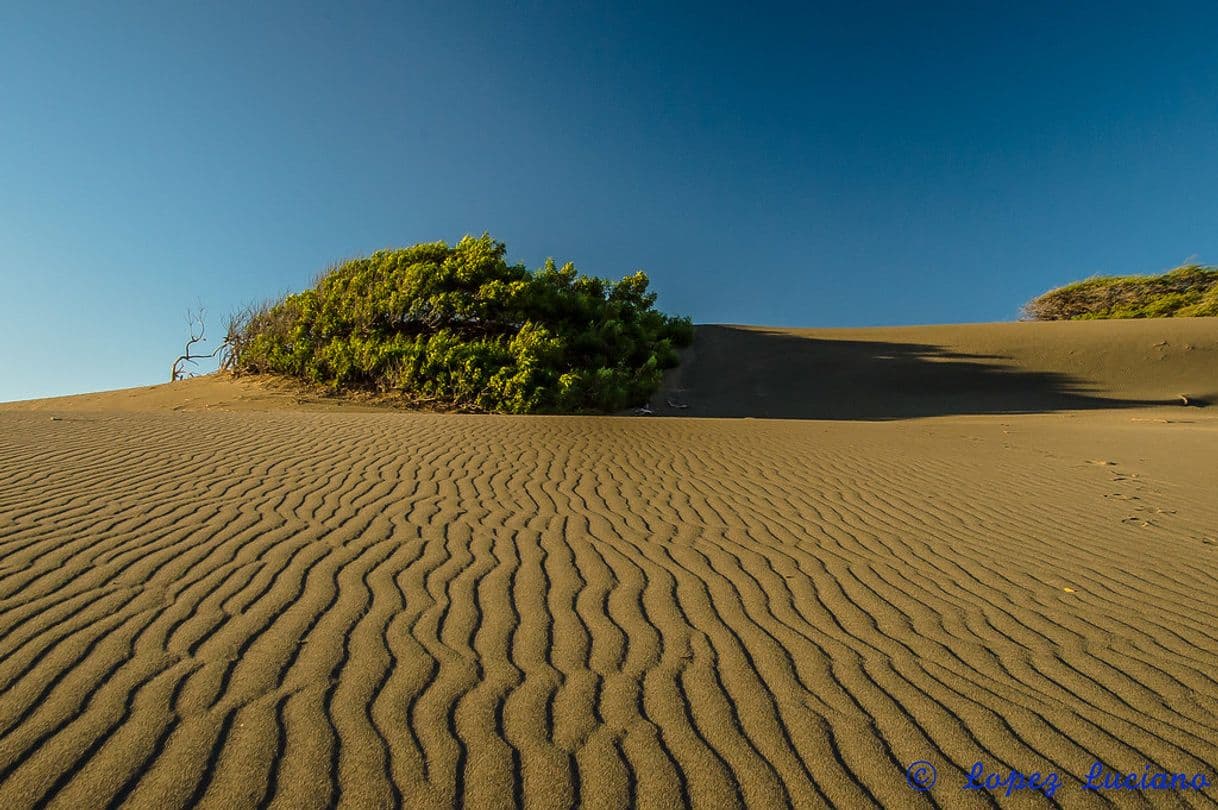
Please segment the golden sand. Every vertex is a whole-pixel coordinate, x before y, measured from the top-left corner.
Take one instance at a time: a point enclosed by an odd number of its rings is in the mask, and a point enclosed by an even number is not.
[[[340,405],[255,381],[218,378],[0,407],[0,807],[450,807],[570,807],[989,806],[1007,800],[959,790],[971,766],[1059,772],[1073,779],[1055,799],[1069,808],[1143,803],[1211,807],[1218,793],[1100,796],[1076,784],[1095,760],[1140,773],[1147,762],[1172,772],[1218,771],[1218,407],[1184,407],[1218,392],[1218,321],[1186,320],[805,331],[702,327],[688,359],[652,405],[667,417],[519,417],[406,413]],[[912,792],[904,772],[916,759],[935,763],[939,788]]]

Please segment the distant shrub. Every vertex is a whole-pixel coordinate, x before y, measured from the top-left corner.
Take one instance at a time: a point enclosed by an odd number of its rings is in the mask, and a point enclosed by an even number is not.
[[[534,273],[505,261],[506,247],[485,234],[481,238],[465,237],[452,247],[442,242],[420,244],[345,262],[322,275],[313,288],[247,311],[230,325],[228,367],[237,373],[269,373],[286,375],[339,390],[360,390],[402,394],[416,401],[449,407],[518,413],[612,411],[646,401],[659,385],[662,371],[677,364],[677,348],[692,342],[691,320],[668,316],[654,309],[655,294],[648,292],[649,279],[641,270],[616,282],[580,275],[570,262],[560,268],[551,260]]]
[[[1095,277],[1046,292],[1024,306],[1025,317],[1036,320],[1097,319],[1208,316],[1218,316],[1218,268],[1185,265],[1160,275],[1143,276]]]

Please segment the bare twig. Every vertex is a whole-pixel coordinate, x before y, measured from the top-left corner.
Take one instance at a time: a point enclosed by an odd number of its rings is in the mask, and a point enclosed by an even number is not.
[[[192,354],[192,347],[199,343],[206,342],[205,332],[206,328],[205,320],[206,310],[200,307],[197,312],[187,310],[187,322],[190,329],[190,336],[185,345],[184,353],[175,360],[171,367],[171,383],[187,376],[183,367],[186,362],[196,366],[199,359],[208,359],[213,358],[223,350],[227,344],[223,343],[210,353],[206,354]]]

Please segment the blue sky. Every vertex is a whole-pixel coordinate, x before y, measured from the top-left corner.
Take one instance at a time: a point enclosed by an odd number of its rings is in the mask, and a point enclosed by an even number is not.
[[[1156,272],[1191,258],[1218,264],[1218,7],[1210,3],[990,3],[680,4],[456,3],[6,3],[0,14],[0,401],[162,382],[185,337],[184,310],[202,300],[217,335],[227,314],[245,303],[301,288],[331,262],[382,248],[488,231],[508,245],[510,259],[536,267],[549,255],[601,276],[648,270],[663,308],[705,322],[832,326],[1008,320],[1026,299],[1049,287],[1096,273]]]

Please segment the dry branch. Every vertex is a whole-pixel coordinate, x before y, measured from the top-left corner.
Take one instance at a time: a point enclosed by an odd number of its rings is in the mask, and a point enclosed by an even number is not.
[[[196,312],[187,311],[187,322],[190,329],[190,336],[185,345],[184,353],[175,360],[171,367],[171,382],[182,379],[187,375],[183,367],[186,363],[198,366],[198,359],[212,359],[223,350],[227,343],[223,343],[208,354],[192,354],[192,347],[199,343],[206,342],[205,333],[206,329],[205,318],[206,311],[201,308]]]

